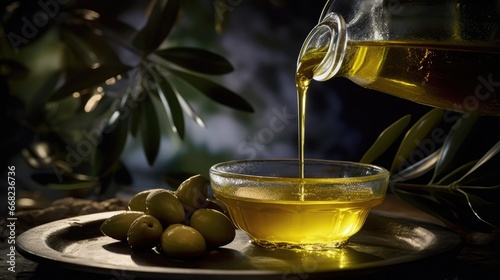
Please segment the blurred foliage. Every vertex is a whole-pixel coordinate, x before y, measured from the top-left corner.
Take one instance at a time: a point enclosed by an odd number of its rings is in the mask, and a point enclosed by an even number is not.
[[[186,89],[201,93],[216,102],[244,112],[253,112],[252,106],[242,97],[214,81],[211,76],[230,73],[234,70],[229,61],[220,55],[204,49],[169,45],[169,36],[182,14],[180,0],[155,0],[146,2],[100,1],[50,1],[6,0],[0,4],[0,18],[2,22],[0,48],[0,87],[8,102],[3,105],[10,108],[3,116],[6,122],[18,125],[17,129],[11,128],[11,132],[22,130],[21,135],[11,142],[27,138],[28,142],[18,145],[23,156],[32,167],[43,172],[37,172],[32,176],[37,182],[52,188],[68,190],[73,189],[97,189],[103,194],[116,179],[129,184],[130,177],[120,159],[128,137],[139,139],[149,164],[153,165],[157,159],[162,135],[161,119],[167,115],[170,132],[181,139],[185,137],[185,115],[204,128],[204,122],[185,96]],[[29,94],[18,89],[29,87],[31,70],[25,62],[31,60],[42,61],[46,57],[41,84],[30,84],[37,91]],[[131,26],[119,17],[129,9],[144,8],[144,25]],[[221,22],[216,21],[213,27],[220,29]],[[37,44],[43,47],[32,48]],[[14,108],[12,104],[21,104]]]
[[[500,118],[496,117],[462,114],[437,109],[433,109],[410,126],[410,115],[404,116],[383,131],[361,160],[368,163],[380,163],[382,158],[392,158],[392,164],[384,163],[391,172],[390,190],[410,204],[430,214],[444,222],[449,227],[467,238],[471,232],[498,233],[500,226],[500,157]]]

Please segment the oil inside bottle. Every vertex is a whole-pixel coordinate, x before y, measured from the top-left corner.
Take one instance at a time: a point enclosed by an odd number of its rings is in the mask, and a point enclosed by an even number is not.
[[[345,77],[362,86],[409,100],[418,103],[455,111],[486,115],[500,115],[500,48],[490,46],[464,45],[456,45],[430,42],[424,43],[414,43],[390,41],[382,42],[358,42],[348,42],[343,63],[337,75]]]

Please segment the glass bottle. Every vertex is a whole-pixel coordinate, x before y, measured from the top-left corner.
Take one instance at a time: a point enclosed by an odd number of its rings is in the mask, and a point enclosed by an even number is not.
[[[344,77],[361,86],[427,105],[455,111],[489,115],[500,115],[500,0],[329,0],[324,7],[318,23],[311,31],[305,40],[299,55],[299,61],[318,59],[313,78],[318,81],[324,81],[334,77]]]

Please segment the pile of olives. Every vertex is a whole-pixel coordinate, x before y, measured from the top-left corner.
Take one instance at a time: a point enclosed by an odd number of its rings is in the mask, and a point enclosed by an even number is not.
[[[201,174],[190,177],[180,184],[176,191],[172,191],[164,189],[150,189],[138,193],[128,202],[128,210],[113,216],[104,221],[100,228],[102,234],[127,243],[133,251],[155,250],[162,253],[168,257],[178,259],[186,259],[197,258],[205,254],[208,250],[229,244],[235,237],[235,227],[227,215],[227,211],[224,204],[213,198],[208,198],[208,190],[207,181]]]

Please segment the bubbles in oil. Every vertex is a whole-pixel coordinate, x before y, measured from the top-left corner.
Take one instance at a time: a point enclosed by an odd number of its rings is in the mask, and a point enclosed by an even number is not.
[[[376,195],[373,190],[371,190],[369,186],[366,186],[361,183],[357,183],[351,185],[323,186],[307,185],[303,194],[301,191],[300,185],[293,189],[289,187],[282,187],[276,186],[267,188],[257,187],[246,187],[235,189],[234,196],[242,198],[269,201],[332,201],[343,202],[364,201],[373,199]]]

